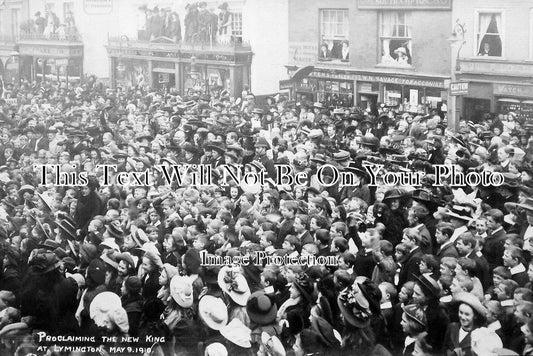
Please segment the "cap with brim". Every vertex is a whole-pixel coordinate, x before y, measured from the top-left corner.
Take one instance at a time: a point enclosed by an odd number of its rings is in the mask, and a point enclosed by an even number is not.
[[[210,328],[214,330],[219,330],[223,328],[227,323],[228,319],[228,313],[227,308],[223,300],[219,298],[209,295],[204,295],[200,300],[198,306],[198,312],[201,318],[206,325]]]
[[[459,303],[463,303],[468,305],[480,315],[480,316],[485,317],[487,310],[483,305],[479,299],[479,298],[472,294],[473,293],[465,292],[461,292],[456,294],[453,296],[453,301]]]
[[[53,203],[51,198],[47,195],[39,193],[37,195],[41,201],[42,201],[44,206],[50,211],[52,211],[52,207]]]
[[[415,278],[419,285],[423,290],[426,295],[431,295],[434,297],[438,297],[440,293],[440,288],[437,282],[432,278],[431,277],[422,275],[420,276],[413,275],[414,279]]]
[[[124,232],[121,227],[119,223],[118,223],[113,222],[106,226],[106,228],[107,232],[113,237],[118,238],[122,238],[124,234]]]
[[[407,317],[420,325],[424,327],[427,327],[427,321],[424,309],[422,309],[419,305],[413,304],[409,304],[411,305],[406,305],[402,306],[402,308]]]
[[[383,199],[383,202],[390,200],[397,199],[401,199],[405,197],[406,195],[406,193],[401,189],[397,188],[393,188],[386,192]]]
[[[55,241],[50,239],[46,239],[44,243],[39,246],[42,248],[44,248],[52,251],[60,247],[60,245],[59,243]]]
[[[344,161],[350,158],[350,153],[347,151],[342,150],[333,154],[333,160],[338,161]]]
[[[136,267],[133,257],[130,253],[126,252],[122,253],[120,253],[115,256],[115,258],[117,262],[122,261],[124,261],[129,264],[130,268],[134,268]]]
[[[224,155],[232,158],[236,161],[238,161],[239,157],[235,152],[231,151],[226,151],[224,154]]]
[[[467,221],[471,221],[473,219],[471,215],[471,208],[469,207],[458,205],[454,205],[449,209],[440,209],[440,212],[444,215],[449,217]]]
[[[225,149],[224,145],[220,142],[216,141],[218,142],[213,142],[206,145],[206,149],[210,150],[214,150],[218,152],[222,155],[224,154],[225,150]]]
[[[108,265],[112,267],[116,270],[118,270],[118,263],[110,258],[107,254],[102,254],[100,258],[104,262]]]
[[[103,247],[104,247],[115,250],[118,252],[120,252],[120,248],[117,243],[116,243],[114,238],[107,238],[102,241],[100,245]]]
[[[26,192],[33,194],[35,190],[35,187],[31,185],[24,185],[18,190],[18,194],[22,195]]]

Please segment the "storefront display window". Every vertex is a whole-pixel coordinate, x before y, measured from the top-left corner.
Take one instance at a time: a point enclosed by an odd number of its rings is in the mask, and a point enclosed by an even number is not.
[[[398,85],[385,85],[384,92],[384,102],[386,106],[388,106],[395,107],[400,105],[401,104],[402,94],[402,87]]]

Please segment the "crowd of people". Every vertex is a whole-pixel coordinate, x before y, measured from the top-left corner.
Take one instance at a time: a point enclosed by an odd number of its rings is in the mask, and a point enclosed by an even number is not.
[[[212,9],[208,9],[206,1],[191,3],[185,5],[186,13],[183,20],[184,32],[183,37],[179,13],[168,8],[158,8],[157,6],[151,9],[144,5],[139,8],[140,16],[138,23],[138,38],[141,40],[156,40],[162,37],[166,37],[177,43],[183,41],[187,43],[199,42],[207,44],[212,44],[218,41],[225,42],[229,42],[232,38],[232,28],[233,18],[227,2],[219,4],[217,13]]]
[[[116,347],[130,347],[121,354],[178,355],[533,355],[533,265],[531,261],[533,226],[532,124],[512,112],[487,115],[479,122],[460,121],[457,133],[449,130],[445,114],[434,111],[425,116],[399,112],[382,105],[366,111],[355,108],[327,108],[321,103],[296,103],[279,96],[267,98],[268,106],[257,107],[253,93],[240,98],[199,94],[183,97],[146,88],[110,90],[93,78],[78,86],[51,83],[41,86],[25,82],[19,87],[8,87],[2,100],[0,117],[0,355],[25,355],[44,351],[55,355],[116,354]],[[458,172],[498,171],[505,179],[500,186],[436,186],[433,165],[454,165]],[[283,257],[334,256],[336,264],[274,264],[254,263],[206,265],[205,257],[230,259],[262,255]],[[392,186],[382,183],[370,186],[367,164],[380,164],[385,172],[421,171],[426,173],[419,186]],[[275,172],[284,164],[309,177],[305,185],[277,181]],[[236,180],[239,172],[267,172],[264,186]],[[320,180],[317,173],[323,165],[332,165],[340,172],[352,174],[350,185],[335,184],[334,169],[324,169]],[[191,174],[168,181],[163,169],[187,164]],[[211,167],[210,185],[200,185],[192,175],[199,165]],[[105,178],[99,165],[115,165]],[[94,352],[72,349],[90,345],[100,348]],[[131,178],[118,184],[116,178],[124,175]]]

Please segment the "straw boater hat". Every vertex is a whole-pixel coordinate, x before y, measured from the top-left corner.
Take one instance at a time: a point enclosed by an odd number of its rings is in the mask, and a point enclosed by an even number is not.
[[[487,310],[483,305],[479,299],[479,298],[472,294],[473,293],[465,292],[461,292],[453,296],[453,301],[458,303],[461,304],[463,303],[468,305],[481,316],[485,317]]]
[[[246,306],[247,301],[250,296],[250,290],[247,282],[244,276],[238,271],[231,268],[227,266],[223,266],[219,272],[217,280],[218,284],[223,292],[229,295],[232,300],[237,304],[241,306]]]
[[[226,306],[223,300],[219,298],[209,295],[205,295],[200,299],[198,307],[198,312],[201,318],[206,325],[210,328],[214,330],[219,330],[223,328],[227,324],[228,320],[228,311]]]
[[[264,347],[265,347],[266,353],[269,356],[285,356],[286,354],[285,349],[283,345],[277,336],[272,336],[268,334],[269,333],[263,331],[261,335],[261,341]]]
[[[220,330],[221,335],[228,340],[238,346],[244,348],[251,348],[251,330],[246,326],[243,323],[240,319],[235,318]]]
[[[102,292],[97,295],[92,301],[90,305],[89,311],[90,317],[98,326],[100,321],[111,311],[122,307],[121,301],[120,297],[116,294],[112,292]]]
[[[467,221],[467,222],[473,220],[472,214],[472,210],[469,206],[457,205],[453,205],[450,209],[444,208],[439,208],[436,214],[440,213],[442,215],[462,220]]]
[[[190,308],[193,303],[193,288],[191,279],[187,276],[182,276],[176,275],[171,279],[170,288],[170,293],[175,302],[182,308]]]
[[[422,309],[419,305],[413,304],[409,305],[402,306],[402,308],[407,317],[412,320],[416,322],[422,326],[427,327],[427,320],[424,309]]]

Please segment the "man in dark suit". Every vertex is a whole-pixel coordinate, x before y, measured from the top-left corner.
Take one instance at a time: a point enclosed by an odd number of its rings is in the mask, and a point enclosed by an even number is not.
[[[518,283],[519,287],[524,287],[527,282],[529,281],[526,267],[522,264],[523,258],[522,251],[519,247],[513,246],[509,246],[505,251],[503,255],[503,263],[511,272],[511,279]]]
[[[489,264],[489,270],[492,271],[495,267],[503,265],[503,261],[504,245],[506,237],[506,233],[502,226],[504,217],[504,215],[502,211],[498,209],[491,209],[486,214],[487,224],[489,232],[482,250],[482,252]]]
[[[408,281],[414,280],[414,276],[419,276],[420,274],[419,264],[421,260],[423,255],[422,251],[418,245],[417,234],[404,233],[401,243],[405,244],[409,251],[405,261],[401,267],[399,275],[398,287],[400,290],[404,283]]]
[[[439,223],[436,228],[435,237],[436,241],[439,246],[436,253],[436,257],[440,260],[444,257],[451,257],[458,258],[459,256],[458,252],[453,242],[450,241],[450,238],[454,231],[453,225],[449,223]]]
[[[429,214],[429,210],[425,207],[421,205],[417,205],[410,208],[408,212],[408,217],[409,227],[413,228],[417,230],[420,236],[420,241],[419,245],[423,252],[429,254],[433,253],[432,239],[429,230],[426,228],[424,223],[426,218]]]
[[[479,251],[477,251],[477,241],[472,233],[468,232],[459,236],[456,243],[456,247],[459,254],[459,256],[463,256],[472,260],[475,262],[475,276],[478,277],[482,285],[485,290],[489,287],[490,281],[488,264],[482,253]]]

